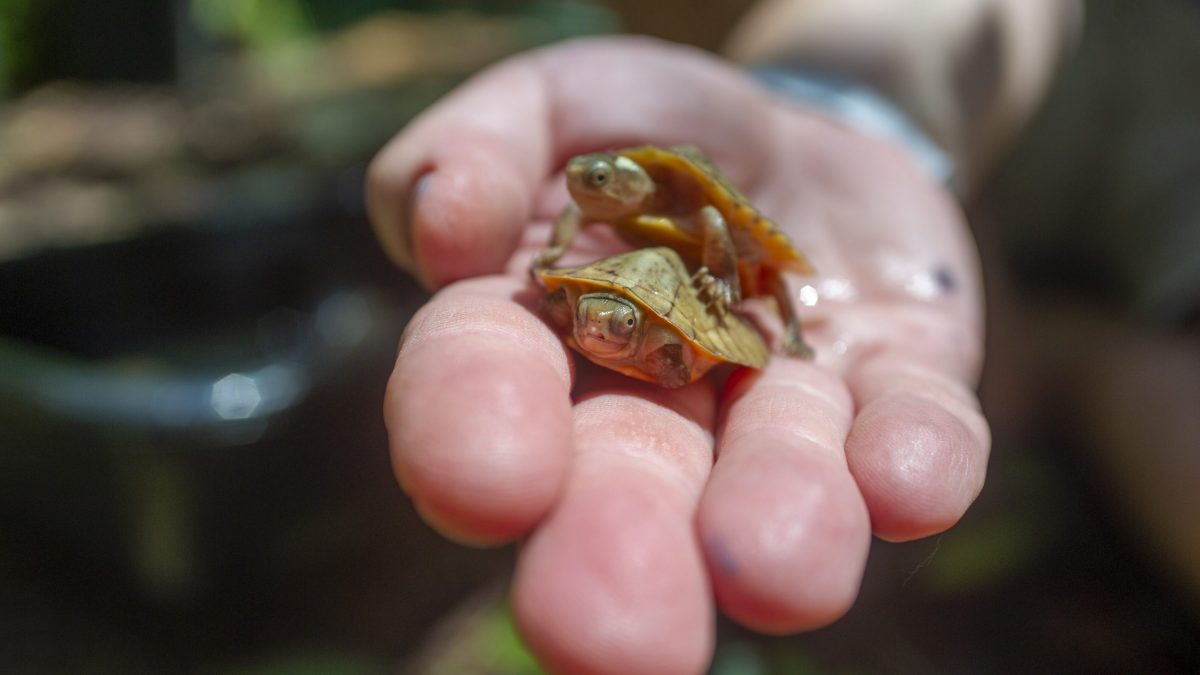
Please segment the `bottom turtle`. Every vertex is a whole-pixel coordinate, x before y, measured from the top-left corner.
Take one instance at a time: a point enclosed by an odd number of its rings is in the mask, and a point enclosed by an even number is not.
[[[551,322],[564,332],[567,344],[596,364],[672,389],[695,381],[720,362],[760,368],[766,364],[770,353],[761,336],[743,318],[728,312],[720,314],[709,311],[677,251],[666,247],[640,249],[577,267],[537,270],[536,275],[549,291],[543,301],[543,310]]]

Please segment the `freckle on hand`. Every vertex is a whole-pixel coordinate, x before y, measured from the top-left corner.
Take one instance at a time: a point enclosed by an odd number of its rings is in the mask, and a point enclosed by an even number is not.
[[[934,271],[934,278],[939,288],[944,292],[949,293],[958,289],[958,280],[950,269],[946,265],[938,266]]]
[[[737,564],[732,553],[722,539],[713,537],[707,540],[706,545],[708,556],[714,566],[726,575],[732,577],[737,576]]]

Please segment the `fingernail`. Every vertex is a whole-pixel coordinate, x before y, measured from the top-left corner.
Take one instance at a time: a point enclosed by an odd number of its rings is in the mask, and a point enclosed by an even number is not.
[[[434,172],[429,171],[417,178],[407,196],[403,208],[400,226],[403,245],[409,259],[409,265],[412,273],[422,280],[425,279],[423,267],[420,263],[418,253],[414,246],[414,237],[415,221],[418,211],[420,199],[428,190]]]
[[[408,195],[404,206],[401,226],[403,230],[402,235],[406,249],[410,253],[414,252],[413,245],[413,224],[415,220],[419,200],[428,189],[432,176],[432,172],[426,172],[415,181]]]

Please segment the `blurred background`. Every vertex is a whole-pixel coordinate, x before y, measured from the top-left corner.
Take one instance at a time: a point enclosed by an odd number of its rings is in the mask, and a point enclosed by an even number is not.
[[[444,541],[419,521],[392,479],[379,410],[398,335],[424,295],[387,264],[371,238],[362,203],[363,169],[375,151],[411,117],[474,70],[518,50],[577,35],[633,30],[717,49],[749,0],[723,0],[689,13],[688,3],[383,0],[0,0],[0,671],[19,673],[213,672],[218,673],[537,673],[510,625],[502,598],[513,551],[465,549]],[[989,359],[981,392],[996,438],[988,485],[963,522],[939,538],[873,548],[861,599],[845,621],[797,638],[762,638],[723,623],[714,673],[1200,672],[1200,32],[1200,3],[1174,0],[1135,3],[1096,0],[1043,108],[967,206],[983,250],[989,290]]]

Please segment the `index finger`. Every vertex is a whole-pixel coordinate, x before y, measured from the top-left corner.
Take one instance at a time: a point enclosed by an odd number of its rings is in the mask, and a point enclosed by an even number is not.
[[[464,277],[500,271],[515,249],[549,177],[568,156],[584,150],[648,141],[666,144],[694,143],[699,139],[731,175],[744,181],[752,179],[755,164],[747,160],[770,119],[766,95],[744,75],[712,56],[696,50],[641,38],[609,38],[574,42],[520,55],[482,72],[421,115],[376,156],[368,177],[368,206],[377,235],[392,258],[434,288]]]

